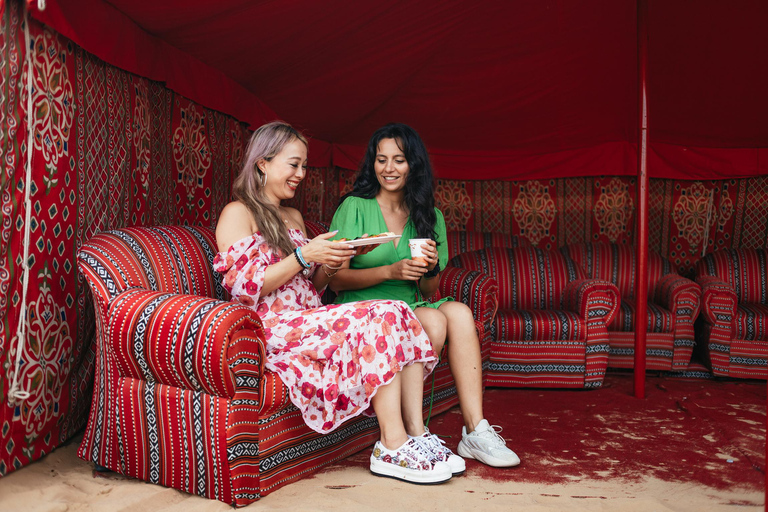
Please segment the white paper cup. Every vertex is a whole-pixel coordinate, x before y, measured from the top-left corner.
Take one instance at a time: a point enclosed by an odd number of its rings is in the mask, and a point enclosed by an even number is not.
[[[432,239],[420,238],[415,239],[409,239],[409,246],[411,254],[411,258],[414,260],[421,261],[427,264],[427,262],[424,256],[423,251],[421,246],[428,243]]]

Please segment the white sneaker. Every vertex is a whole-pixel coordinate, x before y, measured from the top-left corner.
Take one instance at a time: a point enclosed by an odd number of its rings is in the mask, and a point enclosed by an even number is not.
[[[510,449],[506,445],[506,441],[497,433],[502,430],[501,427],[488,425],[490,424],[484,418],[476,427],[474,431],[468,434],[465,427],[462,428],[462,439],[459,443],[457,452],[461,457],[475,459],[487,465],[495,467],[508,467],[517,466],[520,462],[519,457]]]
[[[432,461],[432,453],[425,450],[416,439],[412,438],[395,450],[389,450],[378,440],[375,445],[370,460],[370,470],[374,475],[394,478],[411,483],[422,484],[438,484],[448,481],[452,476],[451,468],[446,462],[438,461]]]
[[[444,441],[437,436],[433,434],[425,427],[425,433],[420,436],[412,437],[423,445],[428,450],[432,453],[434,460],[447,463],[451,468],[453,476],[461,475],[466,469],[466,465],[464,459],[455,454],[446,446]]]

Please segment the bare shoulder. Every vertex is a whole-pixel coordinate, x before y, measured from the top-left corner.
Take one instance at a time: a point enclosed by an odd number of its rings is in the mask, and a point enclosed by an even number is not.
[[[304,223],[302,214],[296,209],[291,207],[282,207],[286,215],[289,216],[294,223],[299,226],[306,236],[306,228]]]
[[[286,215],[290,216],[291,219],[295,221],[303,224],[303,218],[301,213],[295,208],[283,206],[282,208],[286,214]]]
[[[237,241],[250,236],[258,230],[250,212],[246,206],[239,201],[234,201],[226,205],[222,211],[218,220],[216,228],[216,238],[219,251],[225,251]]]

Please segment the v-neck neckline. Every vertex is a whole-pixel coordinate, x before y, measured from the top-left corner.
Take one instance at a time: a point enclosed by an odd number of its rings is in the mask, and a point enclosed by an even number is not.
[[[381,207],[381,206],[375,196],[371,199],[375,202],[379,215],[379,219],[385,230],[383,231],[392,232],[388,226]],[[400,248],[400,242],[402,242],[402,237],[405,233],[408,226],[411,221],[409,215],[404,223],[402,232],[400,234],[401,238],[392,241],[393,247],[396,254],[400,251],[397,250]]]

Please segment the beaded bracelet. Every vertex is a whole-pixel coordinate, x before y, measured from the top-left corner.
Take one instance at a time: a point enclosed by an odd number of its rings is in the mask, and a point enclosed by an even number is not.
[[[310,267],[303,258],[301,254],[300,248],[296,248],[293,253],[297,261],[302,268],[301,272],[304,277],[309,277]]]
[[[301,252],[301,248],[297,247],[294,251],[294,255],[296,258],[299,264],[305,269],[309,269],[310,265],[305,261]]]

